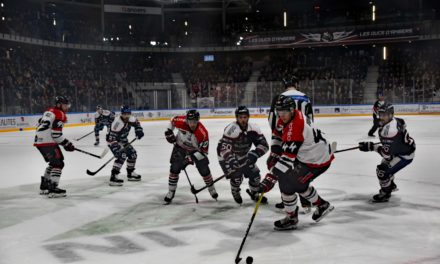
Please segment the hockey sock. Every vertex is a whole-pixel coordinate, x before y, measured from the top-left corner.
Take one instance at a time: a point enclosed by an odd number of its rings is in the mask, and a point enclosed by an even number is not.
[[[292,215],[294,214],[297,209],[297,196],[295,193],[291,195],[289,195],[282,193],[281,195],[284,206],[284,209],[287,214]]]
[[[50,178],[51,182],[55,184],[55,186],[59,186],[58,185],[62,171],[62,169],[60,168],[52,168],[50,175],[51,179]]]
[[[209,186],[213,185],[213,179],[211,174],[210,174],[206,176],[202,176],[204,181],[207,186]]]
[[[178,181],[179,180],[179,176],[178,174],[170,173],[169,176],[169,191],[173,191],[174,192],[176,190]]]
[[[307,190],[304,192],[298,194],[301,196],[312,203],[313,204],[314,204],[318,201],[319,197],[319,196],[316,190],[313,186],[309,186]]]

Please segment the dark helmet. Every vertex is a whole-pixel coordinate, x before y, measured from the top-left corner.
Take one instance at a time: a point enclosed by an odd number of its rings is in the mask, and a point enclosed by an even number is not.
[[[294,100],[290,97],[284,95],[280,95],[277,99],[275,103],[275,109],[278,111],[285,111],[287,110],[292,111],[296,108],[296,104]]]
[[[386,113],[391,115],[394,116],[394,107],[391,103],[385,102],[385,103],[380,106],[379,105],[378,113]]]
[[[68,104],[70,103],[69,99],[65,96],[56,96],[55,100],[55,104]]]
[[[126,113],[131,114],[132,112],[130,107],[126,105],[123,105],[120,110],[121,111],[121,115],[122,114]]]
[[[200,119],[200,114],[197,110],[193,109],[194,110],[188,110],[186,114],[186,120],[194,120],[199,121]]]
[[[292,86],[295,87],[298,85],[299,81],[298,77],[294,75],[289,75],[285,77],[282,80],[284,84],[285,88],[292,87]]]
[[[96,108],[96,110],[99,110],[104,108],[100,105],[97,105]]]
[[[240,115],[244,114],[248,116],[250,115],[249,109],[245,106],[238,106],[235,111],[235,115],[237,118],[239,114]]]

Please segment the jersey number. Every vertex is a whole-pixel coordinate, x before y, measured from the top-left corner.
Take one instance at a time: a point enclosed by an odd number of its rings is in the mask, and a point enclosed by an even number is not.
[[[327,141],[325,140],[327,139],[323,138],[321,130],[317,129],[313,129],[314,141],[316,143],[317,143],[321,140],[325,142]]]
[[[48,129],[49,129],[50,125],[50,121],[46,120],[42,120],[41,122],[40,120],[40,123],[37,129],[37,131],[44,131]]]

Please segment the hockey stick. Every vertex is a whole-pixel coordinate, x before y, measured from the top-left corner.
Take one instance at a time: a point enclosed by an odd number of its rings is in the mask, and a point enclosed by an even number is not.
[[[95,175],[100,171],[109,163],[114,159],[115,159],[114,155],[113,157],[103,164],[100,168],[93,172],[88,169],[86,170],[88,171],[86,171],[88,175],[93,176]],[[137,138],[134,138],[134,139],[124,146],[121,150],[123,150],[134,142]]]
[[[196,193],[193,192],[193,190],[195,190],[194,186],[191,182],[186,170],[186,168],[182,169],[184,170],[186,176],[191,187],[191,191],[194,195],[196,200],[196,203],[199,203],[198,198],[196,194]]]
[[[191,191],[194,194],[196,194],[202,191],[207,188],[209,187],[205,185],[205,186],[199,189],[192,188]],[[227,176],[226,174],[224,175],[223,175],[219,177],[213,181],[213,184],[219,181]],[[247,162],[245,163],[238,168],[236,169],[240,169],[247,165]]]
[[[355,147],[339,150],[338,150],[333,153],[338,153],[352,150],[359,149],[359,146]],[[377,142],[375,143],[372,144],[375,145],[382,143],[380,142]]]
[[[109,150],[108,148],[104,149],[103,153],[101,155],[97,155],[83,150],[76,148],[74,148],[74,150],[82,153],[87,154],[94,157],[101,159],[106,155]]]
[[[241,261],[240,254],[243,248],[244,244],[246,240],[252,225],[261,202],[264,195],[264,192],[262,192],[257,202],[253,213],[248,227],[237,254],[235,259],[235,263],[237,264]]]
[[[199,189],[195,189],[194,186],[192,186],[191,191],[194,195],[195,195],[200,192],[206,189],[207,188],[209,187],[206,184],[205,186]],[[225,175],[223,175],[219,177],[213,181],[213,184],[217,182],[227,176]]]
[[[84,138],[93,133],[94,133],[94,131],[90,131],[92,132],[88,133],[85,135],[79,138],[73,140],[78,141]]]

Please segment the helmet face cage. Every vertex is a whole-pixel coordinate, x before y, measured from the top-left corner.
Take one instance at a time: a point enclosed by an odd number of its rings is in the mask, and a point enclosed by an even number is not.
[[[295,102],[292,98],[282,95],[281,94],[275,104],[275,107],[276,111],[288,111],[292,112],[295,108]]]
[[[381,121],[379,122],[383,124],[382,125],[389,122],[394,116],[394,106],[388,103],[386,103],[381,106],[380,106],[378,110],[379,118]]]
[[[188,110],[186,114],[186,120],[189,121],[191,120],[198,121],[200,120],[200,113],[196,110]]]
[[[132,113],[130,107],[125,105],[121,107],[121,115],[124,114],[130,114]]]
[[[245,106],[240,106],[235,110],[235,114],[236,118],[240,115],[245,115],[250,116],[250,114],[249,109]]]

